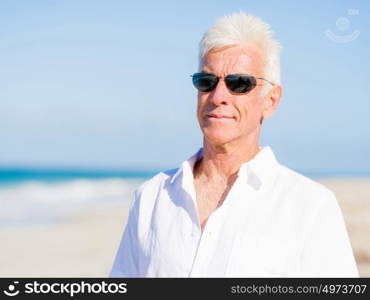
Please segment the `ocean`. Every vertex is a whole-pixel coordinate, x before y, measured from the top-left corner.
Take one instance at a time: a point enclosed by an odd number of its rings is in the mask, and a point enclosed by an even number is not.
[[[49,225],[64,221],[75,214],[88,209],[97,209],[109,206],[119,206],[129,203],[133,198],[133,192],[142,183],[157,173],[153,171],[123,171],[85,170],[13,168],[0,169],[0,228],[9,227]]]
[[[97,170],[65,169],[0,168],[0,228],[6,227],[33,226],[52,224],[65,221],[68,217],[88,209],[97,209],[109,206],[121,206],[130,202],[133,198],[133,191],[146,180],[155,175],[159,171],[143,171],[133,170],[119,171]],[[312,178],[339,177],[354,177],[369,176],[369,173],[345,172],[302,172],[303,174]]]

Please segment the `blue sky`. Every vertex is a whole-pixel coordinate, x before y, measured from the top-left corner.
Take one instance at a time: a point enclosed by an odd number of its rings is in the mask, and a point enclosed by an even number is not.
[[[270,23],[283,47],[282,68],[283,97],[275,117],[264,123],[261,145],[270,145],[280,161],[293,169],[313,171],[370,171],[370,60],[370,5],[368,1],[269,1],[11,1],[0,1],[0,166],[48,166],[120,168],[128,167],[151,168],[166,168],[176,166],[195,152],[202,145],[202,137],[195,118],[196,94],[189,77],[197,68],[197,45],[204,31],[223,15],[239,11],[255,14]],[[340,44],[326,35],[326,29],[344,39],[359,30],[360,35],[352,41]]]

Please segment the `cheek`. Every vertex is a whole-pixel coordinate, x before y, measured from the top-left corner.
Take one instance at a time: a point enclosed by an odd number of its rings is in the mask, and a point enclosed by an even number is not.
[[[262,107],[260,99],[254,99],[254,101],[249,101],[244,105],[238,109],[240,120],[239,119],[240,122],[246,124],[244,123],[253,124],[259,122],[262,114]]]
[[[203,96],[198,96],[197,107],[197,116],[200,122],[201,120],[201,114],[202,116],[205,110],[205,105],[206,101]]]

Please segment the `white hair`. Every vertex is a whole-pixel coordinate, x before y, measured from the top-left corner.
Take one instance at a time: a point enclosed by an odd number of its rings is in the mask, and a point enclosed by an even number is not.
[[[240,12],[225,16],[217,21],[214,26],[207,30],[200,42],[199,49],[199,65],[201,66],[205,57],[211,50],[228,46],[242,44],[251,44],[257,46],[262,52],[264,56],[264,66],[263,77],[275,84],[280,84],[280,52],[281,46],[278,41],[272,38],[273,34],[269,24],[254,16]]]

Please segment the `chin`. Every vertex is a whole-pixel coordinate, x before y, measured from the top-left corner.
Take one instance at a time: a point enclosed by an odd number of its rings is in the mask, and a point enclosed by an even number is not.
[[[212,144],[215,145],[220,145],[220,146],[228,143],[234,140],[237,136],[231,132],[227,130],[216,130],[208,128],[205,128],[201,131],[203,131],[204,138],[207,142]]]

